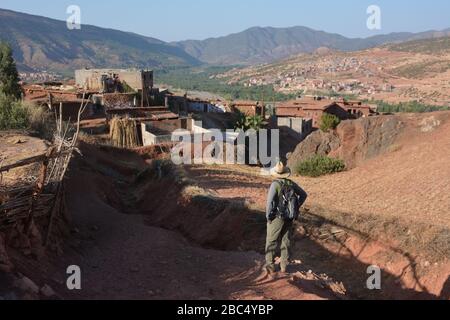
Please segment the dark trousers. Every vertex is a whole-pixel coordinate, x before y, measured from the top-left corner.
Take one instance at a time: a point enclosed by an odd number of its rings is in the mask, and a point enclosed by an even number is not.
[[[266,255],[266,267],[273,271],[275,270],[275,263],[276,251],[279,245],[281,252],[281,270],[285,271],[289,263],[290,255],[291,243],[291,239],[293,227],[293,221],[286,221],[280,218],[277,218],[271,222],[267,223]]]

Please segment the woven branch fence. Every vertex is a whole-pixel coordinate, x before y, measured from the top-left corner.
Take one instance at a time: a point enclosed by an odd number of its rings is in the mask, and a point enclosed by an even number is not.
[[[4,229],[13,228],[20,224],[24,226],[24,232],[28,234],[31,232],[31,227],[34,221],[42,217],[47,217],[49,222],[47,228],[44,240],[44,245],[48,244],[52,231],[55,220],[65,210],[64,191],[64,178],[71,160],[74,152],[78,151],[76,146],[80,129],[80,121],[82,113],[85,111],[87,104],[82,103],[75,126],[69,124],[64,124],[61,117],[62,111],[56,116],[56,129],[54,134],[53,145],[49,148],[45,154],[41,154],[36,156],[0,166],[0,230]],[[27,181],[33,181],[26,184],[10,186],[2,186],[1,181],[1,175],[5,172],[34,164],[38,165],[39,169],[32,177],[28,177]]]

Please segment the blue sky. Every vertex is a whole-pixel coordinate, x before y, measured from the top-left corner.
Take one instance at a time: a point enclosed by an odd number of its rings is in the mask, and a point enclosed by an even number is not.
[[[70,5],[79,5],[82,11],[82,23],[134,32],[167,41],[191,39],[203,39],[242,31],[253,26],[263,26],[286,27],[300,25],[330,32],[338,33],[351,37],[364,37],[382,33],[401,31],[419,32],[434,29],[450,28],[450,0],[340,0],[315,0],[311,1],[295,0],[152,0],[148,1],[138,0],[41,0],[37,1],[27,0],[0,0],[0,8],[41,15],[62,20],[67,19],[66,8]],[[382,30],[370,31],[366,26],[367,15],[366,10],[369,5],[377,5],[381,8],[382,18]]]

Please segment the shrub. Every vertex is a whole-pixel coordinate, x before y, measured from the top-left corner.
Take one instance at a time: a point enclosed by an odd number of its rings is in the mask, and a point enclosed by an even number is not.
[[[15,100],[12,96],[7,96],[3,93],[0,93],[0,130],[13,130],[28,129],[36,132],[44,138],[48,139],[51,138],[51,132],[54,126],[54,121],[51,120],[51,114],[43,108],[36,106],[32,104]]]
[[[367,101],[368,103],[372,103],[377,105],[378,107],[377,111],[381,113],[422,113],[440,111],[444,111],[449,110],[449,106],[441,106],[424,104],[417,101],[401,102],[397,104],[392,104],[387,102],[374,100],[375,101]]]
[[[328,158],[330,157],[316,155],[316,156],[301,162],[297,166],[295,172],[303,176],[316,177],[325,175],[330,174],[341,172],[345,170],[345,165],[343,161],[338,159]]]
[[[327,132],[330,130],[334,130],[340,124],[341,120],[336,116],[331,114],[326,113],[322,115],[320,128],[323,132]]]
[[[56,125],[54,115],[50,112],[44,107],[40,107],[28,102],[23,102],[19,104],[27,111],[29,124],[27,129],[29,129],[37,133],[40,137],[48,140],[52,140]]]
[[[3,93],[0,93],[0,130],[13,129],[25,129],[29,127],[30,122],[28,109],[21,103],[17,101],[11,96],[7,96]]]

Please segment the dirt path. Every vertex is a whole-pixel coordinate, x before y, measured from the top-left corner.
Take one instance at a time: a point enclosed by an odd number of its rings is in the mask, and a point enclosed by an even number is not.
[[[108,160],[103,157],[87,160],[90,154],[85,154],[86,159],[80,162],[75,169],[71,170],[67,190],[67,205],[75,227],[75,232],[62,258],[58,261],[57,274],[54,278],[64,279],[65,275],[61,272],[69,265],[79,265],[82,271],[82,291],[75,293],[68,293],[61,285],[62,295],[68,298],[93,299],[278,299],[330,299],[335,298],[331,291],[320,288],[313,280],[286,278],[268,279],[262,270],[263,256],[254,252],[229,252],[203,249],[190,243],[177,233],[146,225],[144,216],[126,214],[115,208],[120,192],[116,191],[114,186],[126,184],[126,180],[118,181],[125,178],[124,172],[110,171],[108,175],[98,173],[107,167],[100,163]],[[115,162],[120,162],[127,159],[118,157]]]

